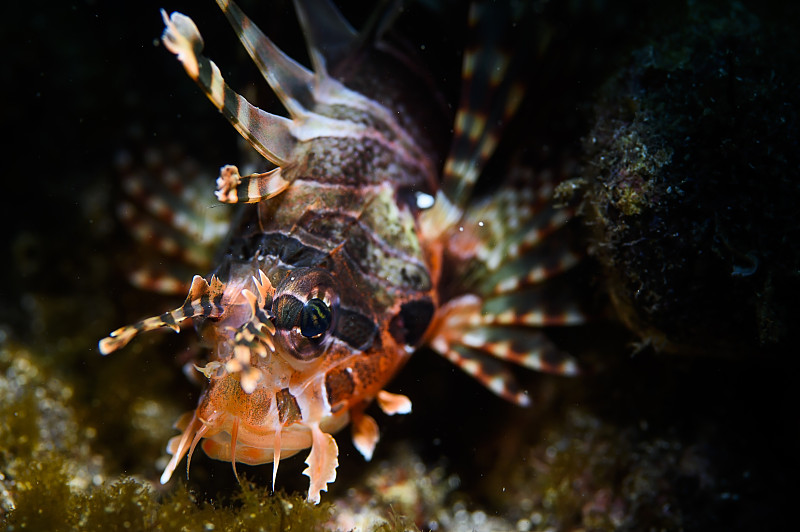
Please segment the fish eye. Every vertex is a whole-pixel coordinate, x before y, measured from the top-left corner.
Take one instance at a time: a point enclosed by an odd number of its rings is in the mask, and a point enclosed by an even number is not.
[[[336,326],[338,310],[338,299],[335,279],[327,272],[318,268],[299,268],[294,270],[281,281],[277,287],[272,307],[276,329],[275,337],[276,343],[282,347],[281,352],[287,359],[307,362],[318,358],[324,354],[333,340],[331,332]]]
[[[307,338],[314,339],[320,338],[331,326],[333,319],[333,314],[331,308],[321,299],[317,298],[313,298],[305,303],[301,311],[300,320],[300,331],[303,336]]]

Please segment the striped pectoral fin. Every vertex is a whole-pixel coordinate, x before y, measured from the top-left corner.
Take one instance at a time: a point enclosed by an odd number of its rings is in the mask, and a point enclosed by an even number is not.
[[[489,354],[493,357],[535,370],[547,373],[571,376],[577,375],[579,371],[577,363],[571,356],[559,349],[540,331],[526,327],[507,327],[486,326],[473,328],[462,336],[459,344]]]
[[[484,300],[481,311],[481,325],[538,327],[579,325],[586,322],[589,317],[582,300],[576,292],[576,288],[570,285],[570,280],[561,277],[547,282],[514,290],[505,290]]]
[[[564,228],[551,238],[531,244],[519,240],[509,248],[505,245],[502,255],[496,251],[486,254],[486,264],[489,269],[485,278],[481,283],[480,290],[482,294],[491,295],[511,294],[552,280],[577,265],[583,258],[584,250],[576,250],[575,241]],[[564,300],[564,296],[557,296],[556,301]],[[575,290],[569,290],[570,295]]]
[[[571,234],[568,223],[574,215],[573,209],[554,206],[551,197],[553,186],[539,183],[538,177],[531,177],[530,182],[519,184],[509,182],[486,198],[467,209],[458,223],[458,231],[453,231],[445,241],[450,254],[462,257],[471,257],[483,264],[490,275],[504,268],[501,278],[507,278],[510,272],[515,277],[536,269],[542,264],[550,265],[571,254],[569,249],[576,245],[577,239]],[[566,259],[557,270],[562,271],[573,264]],[[509,271],[508,266],[513,263],[516,271]]]
[[[159,160],[160,153],[154,149],[155,154],[148,153],[146,157],[146,169],[125,174],[122,179],[122,186],[130,202],[123,204],[121,215],[125,222],[137,215],[150,217],[171,228],[175,231],[190,238],[193,243],[215,246],[225,235],[225,229],[230,218],[230,210],[219,209],[209,212],[209,195],[213,188],[206,174],[198,171],[196,163],[191,158],[167,154],[168,159],[163,161]],[[205,260],[204,264],[209,261],[210,257]],[[149,159],[156,159],[155,163]]]
[[[440,345],[433,347],[447,359],[475,379],[492,392],[506,400],[522,406],[530,406],[530,399],[526,391],[522,390],[509,370],[499,362],[482,354],[480,350],[471,349],[458,345]]]
[[[281,193],[289,186],[290,182],[283,178],[280,167],[269,172],[245,176],[241,176],[237,167],[232,165],[227,165],[221,168],[220,176],[217,180],[217,187],[216,196],[219,201],[225,203],[254,203],[271,198]]]
[[[127,275],[129,282],[140,289],[158,293],[172,295],[178,295],[187,291],[190,285],[185,280],[186,277],[165,269],[149,265],[144,266],[135,266],[128,270]]]
[[[144,245],[136,256],[126,257],[124,265],[129,281],[134,285],[145,290],[174,295],[185,294],[189,287],[189,280],[195,271],[206,271],[210,269],[216,248],[228,230],[232,210],[228,208],[209,209],[210,197],[213,187],[207,175],[199,171],[196,162],[174,149],[161,150],[149,148],[141,161],[123,159],[120,164],[121,182],[126,198],[118,205],[117,213],[131,235]],[[158,253],[158,260],[153,260],[150,250]]]
[[[473,295],[466,295],[449,302],[440,308],[426,336],[426,341],[430,347],[477,380],[494,393],[507,400],[526,407],[530,402],[526,393],[520,389],[511,373],[501,364],[482,353],[482,343],[477,349],[470,346],[469,336],[480,323],[481,298]]]
[[[222,302],[225,285],[217,278],[213,276],[210,284],[202,276],[195,276],[184,304],[176,309],[157,316],[148,318],[132,325],[121,327],[99,342],[99,349],[103,356],[125,346],[139,333],[165,327],[171,328],[178,333],[180,329],[179,324],[187,318],[200,317],[212,318],[221,316],[225,309]]]
[[[166,26],[162,37],[165,47],[176,56],[192,79],[196,81],[212,102],[226,117],[245,139],[266,159],[279,166],[290,160],[297,141],[291,131],[292,123],[289,119],[268,113],[251,105],[246,99],[231,89],[225,82],[218,67],[210,60],[201,54],[204,45],[203,40],[194,22],[188,16],[175,12],[168,16],[162,9],[162,17]]]
[[[312,434],[312,448],[306,460],[307,467],[303,472],[310,480],[309,490],[307,500],[316,504],[320,503],[321,491],[327,491],[327,484],[334,482],[336,478],[336,469],[338,465],[338,447],[333,436],[321,430],[318,423],[308,423],[307,425]]]
[[[195,235],[183,231],[179,228],[169,219],[159,219],[142,211],[130,203],[124,202],[118,208],[119,217],[127,227],[131,235],[139,241],[157,250],[161,255],[174,258],[183,263],[192,265],[196,267],[207,267],[210,262],[210,253],[207,244],[203,242]],[[174,216],[179,217],[180,213],[176,212]]]
[[[530,399],[517,385],[512,375],[499,361],[506,361],[539,371],[564,375],[574,375],[578,373],[577,363],[569,355],[558,349],[547,339],[543,333],[531,326],[547,324],[545,319],[540,324],[526,318],[526,314],[517,315],[512,307],[504,307],[504,315],[486,311],[486,304],[479,296],[466,295],[449,302],[440,309],[426,337],[428,344],[435,350],[479,381],[496,394],[518,404],[527,405]]]
[[[525,87],[520,81],[521,75],[520,61],[511,59],[522,54],[508,52],[514,48],[510,38],[514,21],[511,12],[504,3],[475,3],[470,6],[469,25],[476,43],[465,50],[463,58],[461,99],[454,124],[454,135],[449,155],[445,163],[442,189],[455,205],[464,205],[469,198],[473,187],[485,164],[494,152],[503,129],[519,107]]]

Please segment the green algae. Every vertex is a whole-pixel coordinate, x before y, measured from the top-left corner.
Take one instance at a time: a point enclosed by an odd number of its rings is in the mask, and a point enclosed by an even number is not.
[[[182,485],[162,499],[146,483],[127,477],[95,487],[87,492],[72,491],[62,458],[53,457],[45,460],[33,462],[27,470],[15,479],[16,489],[15,497],[16,507],[6,518],[6,530],[98,531],[137,530],[169,531],[222,530],[259,531],[264,532],[325,530],[333,510],[329,503],[314,505],[307,502],[299,495],[271,494],[266,490],[245,482],[230,506],[220,507],[208,502],[200,502]]]

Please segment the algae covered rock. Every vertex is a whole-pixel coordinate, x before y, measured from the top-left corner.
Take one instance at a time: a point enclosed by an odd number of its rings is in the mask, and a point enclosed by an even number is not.
[[[797,339],[790,322],[795,298],[800,294],[800,253],[796,244],[800,235],[796,206],[800,198],[800,160],[798,82],[800,75],[796,36],[779,21],[761,20],[736,2],[719,9],[693,3],[680,28],[634,53],[631,61],[606,88],[597,106],[596,122],[586,140],[586,176],[592,180],[587,209],[595,239],[593,253],[603,264],[612,300],[620,318],[646,342],[669,352],[729,354],[789,345]]]

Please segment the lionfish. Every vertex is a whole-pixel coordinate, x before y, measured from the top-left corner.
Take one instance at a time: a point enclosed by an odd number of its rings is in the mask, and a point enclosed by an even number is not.
[[[510,72],[510,54],[488,41],[463,53],[463,93],[455,119],[450,150],[441,169],[443,151],[435,139],[437,113],[423,73],[398,49],[382,39],[386,17],[377,17],[359,34],[328,0],[294,1],[314,69],[310,70],[283,53],[233,2],[217,0],[240,40],[288,112],[289,118],[262,111],[230,88],[213,62],[201,54],[204,42],[194,22],[182,13],[162,14],[166,28],[161,39],[213,103],[274,170],[242,176],[236,166],[223,166],[215,193],[220,202],[250,204],[230,229],[223,258],[209,277],[194,276],[186,300],[179,308],[116,330],[98,344],[103,355],[123,347],[140,332],[166,327],[176,330],[189,317],[213,347],[209,362],[199,369],[208,381],[197,408],[181,417],[167,449],[172,456],[160,480],[166,484],[184,455],[188,462],[198,442],[211,458],[245,464],[273,463],[273,489],[279,460],[310,447],[304,474],[310,478],[308,500],[316,503],[336,476],[339,449],[332,435],[350,423],[354,445],[369,461],[379,438],[378,424],[364,409],[374,400],[389,415],[411,412],[411,400],[383,389],[414,352],[427,345],[502,397],[523,406],[531,401],[499,359],[542,371],[567,375],[577,374],[577,363],[544,337],[540,327],[580,323],[584,317],[577,305],[554,297],[543,281],[560,274],[579,260],[564,239],[547,238],[570,220],[571,210],[553,206],[553,180],[510,180],[483,200],[471,202],[472,190],[498,142],[503,125],[511,119],[523,98],[523,85]],[[473,5],[468,24],[479,31],[488,6]]]

